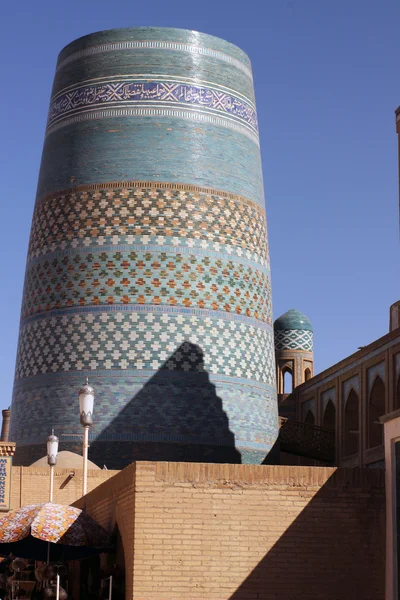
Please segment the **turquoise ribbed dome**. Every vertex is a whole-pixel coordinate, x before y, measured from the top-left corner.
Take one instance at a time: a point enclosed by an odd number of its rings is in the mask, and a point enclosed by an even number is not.
[[[274,331],[287,330],[307,330],[312,332],[313,328],[311,323],[309,319],[302,313],[294,309],[290,309],[285,313],[275,320],[274,325]]]

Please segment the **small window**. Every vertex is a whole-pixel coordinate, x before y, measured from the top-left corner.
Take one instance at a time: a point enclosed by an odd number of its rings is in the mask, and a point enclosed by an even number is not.
[[[293,389],[293,378],[292,371],[288,368],[284,370],[283,375],[283,392],[284,394],[288,394],[292,393]]]

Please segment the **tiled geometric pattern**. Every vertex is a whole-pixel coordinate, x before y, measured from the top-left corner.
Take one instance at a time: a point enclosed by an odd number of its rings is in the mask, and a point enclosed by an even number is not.
[[[196,247],[219,253],[223,244],[227,253],[252,259],[269,269],[265,214],[259,206],[242,198],[234,199],[229,195],[210,190],[206,191],[190,186],[154,187],[133,184],[128,188],[91,186],[84,189],[49,196],[37,205],[33,219],[29,251],[29,259],[51,252],[72,248],[92,246],[135,244]]]
[[[270,387],[265,384],[255,384],[243,379],[233,386],[229,377],[208,375],[205,371],[196,373],[182,369],[171,370],[166,367],[150,376],[145,370],[140,377],[136,371],[136,378],[128,371],[89,372],[90,380],[96,391],[95,418],[93,429],[94,435],[103,440],[125,440],[160,441],[164,440],[188,443],[192,442],[223,443],[232,436],[231,425],[240,418],[243,426],[235,431],[235,439],[243,446],[261,445],[271,438],[275,422],[273,410],[275,399]],[[23,406],[18,415],[23,427],[23,437],[40,443],[42,426],[38,420],[50,423],[52,419],[59,423],[58,432],[64,434],[80,434],[81,430],[76,428],[77,398],[70,394],[82,380],[82,375],[76,372],[67,375],[31,378],[16,385],[16,393]],[[54,410],[49,414],[38,401],[42,398],[47,402],[54,401]],[[69,402],[61,400],[69,393]],[[261,411],[263,405],[269,410]],[[225,412],[229,414],[229,421]]]
[[[306,330],[299,330],[275,330],[274,334],[275,340],[275,350],[301,350],[309,352],[313,352],[313,335],[312,331]]]
[[[265,384],[200,372],[164,368],[156,372],[122,370],[71,372],[29,378],[17,383],[15,388],[16,416],[20,425],[20,444],[42,444],[41,456],[43,452],[43,431],[57,423],[57,431],[64,449],[66,442],[74,440],[81,444],[81,429],[76,425],[77,415],[77,404],[76,391],[87,372],[96,391],[94,425],[90,435],[93,441],[97,440],[106,446],[118,442],[118,454],[127,456],[125,464],[130,463],[129,456],[136,444],[185,446],[196,445],[221,447],[234,445],[243,456],[244,449],[252,449],[261,453],[274,444],[276,436],[276,399],[273,390]],[[176,459],[164,450],[164,454],[155,457],[160,460]],[[155,456],[149,447],[147,457]],[[186,460],[184,451],[178,460]],[[135,458],[142,459],[146,454],[139,455]],[[202,457],[207,463],[207,453]],[[125,443],[127,447],[126,452],[122,448]],[[46,409],[51,404],[51,412]],[[111,467],[108,458],[106,464]]]
[[[39,439],[48,415],[38,407],[48,405],[47,395],[55,394],[54,382],[41,387],[39,406],[35,380],[60,375],[60,397],[68,397],[71,381],[61,382],[70,375],[87,374],[96,386],[96,431],[110,440],[118,437],[127,425],[130,439],[157,443],[173,441],[168,432],[180,429],[188,433],[174,442],[222,444],[227,431],[234,435],[235,443],[249,457],[273,444],[277,424],[275,402],[270,280],[264,213],[259,207],[243,198],[182,185],[111,185],[91,186],[48,196],[36,204],[26,275],[16,373],[14,416],[18,415],[18,439],[33,443]],[[62,400],[63,412],[58,419],[52,410],[52,418],[74,433],[76,414]],[[207,377],[224,379],[211,385],[191,384],[187,377],[192,370]],[[167,423],[160,438],[152,439],[152,423],[156,414]],[[118,407],[126,405],[123,423],[113,418],[109,403],[114,397]],[[202,418],[183,407],[178,416],[175,412],[183,398],[193,407],[200,401]],[[224,402],[216,412],[208,413],[214,403],[215,385]],[[139,410],[142,429],[135,435],[132,424]],[[172,380],[160,384],[153,381],[164,370]],[[200,364],[188,343],[201,349],[202,359]],[[104,383],[111,376],[113,382],[107,393]],[[180,383],[173,378],[182,371],[185,377]],[[122,383],[120,376],[125,372],[130,383]],[[223,424],[215,415],[227,413]],[[249,443],[259,444],[261,448],[249,450]]]
[[[78,314],[73,313],[38,319],[28,323],[21,328],[19,343],[16,373],[17,379],[48,373],[75,371],[89,371],[117,369],[129,369],[155,371],[169,360],[166,366],[169,370],[182,369],[188,371],[192,369],[196,356],[191,354],[180,363],[179,359],[182,349],[172,360],[168,358],[184,343],[197,344],[205,354],[202,369],[208,372],[252,380],[273,385],[271,374],[274,364],[271,329],[223,319],[180,314],[127,312],[93,312]]]
[[[238,96],[222,88],[212,87],[206,84],[200,85],[198,81],[158,80],[158,76],[153,76],[151,81],[147,79],[134,78],[125,75],[125,78],[108,80],[103,78],[99,81],[94,83],[84,82],[74,88],[59,92],[51,101],[48,120],[48,127],[64,118],[98,108],[109,108],[117,106],[129,107],[133,105],[137,106],[162,105],[166,107],[173,105],[188,106],[229,117],[250,128],[255,134],[258,130],[256,109],[249,100]]]
[[[114,441],[125,461],[156,455],[218,461],[218,447],[224,449],[220,456],[229,459],[229,450],[243,449],[242,461],[261,459],[275,443],[278,430],[269,263],[259,147],[250,141],[258,136],[251,80],[237,64],[245,55],[237,48],[217,38],[176,30],[150,29],[155,47],[123,47],[120,42],[148,42],[147,28],[122,31],[101,32],[75,42],[62,52],[60,61],[85,49],[83,54],[56,74],[40,174],[26,273],[10,431],[19,448],[39,447],[51,428],[73,437],[81,433],[77,411],[77,391],[87,375],[96,391],[93,437],[110,452]],[[87,47],[120,44],[114,51],[86,52]],[[184,45],[201,45],[215,53],[190,52]],[[179,53],[167,45],[183,43]]]
[[[48,256],[29,264],[26,275],[21,318],[57,308],[92,305],[139,304],[181,306],[233,312],[271,323],[270,281],[267,273],[238,261],[186,254],[148,251],[144,245],[141,251],[117,251],[89,252],[66,252]]]
[[[276,426],[274,383],[274,356],[271,325],[270,284],[264,213],[254,203],[219,192],[173,185],[92,186],[46,197],[36,204],[26,277],[17,363],[14,414],[18,416],[20,440],[37,441],[48,415],[39,408],[49,395],[57,396],[53,382],[43,385],[38,397],[36,379],[58,374],[60,378],[60,398],[68,396],[72,384],[69,375],[88,374],[96,387],[96,430],[108,440],[118,439],[123,431],[132,440],[173,442],[169,432],[181,428],[188,435],[174,438],[174,442],[224,444],[224,430],[234,433],[236,448],[243,448],[243,459],[261,455],[266,447],[273,445]],[[214,395],[207,385],[188,384],[187,376],[192,371],[224,382],[213,382],[224,401],[219,410],[210,413]],[[52,410],[52,418],[68,431],[75,432],[76,410],[66,409],[65,401],[59,401],[63,411],[59,418]],[[161,411],[168,426],[157,441],[151,432],[155,413],[160,427]],[[175,412],[183,397],[193,407],[200,402],[201,420],[196,410]],[[112,415],[110,402],[114,397],[118,407],[126,405],[122,422]],[[172,380],[160,384],[153,381],[164,368]],[[189,344],[200,348],[203,356],[200,364]],[[141,430],[136,434],[133,424],[140,411]],[[173,379],[179,371],[185,374],[184,382],[178,383]],[[225,411],[230,419],[223,423],[216,417]],[[260,444],[260,449],[248,449],[248,443]],[[124,373],[129,377],[124,383],[120,376]],[[110,376],[112,385],[103,387]]]

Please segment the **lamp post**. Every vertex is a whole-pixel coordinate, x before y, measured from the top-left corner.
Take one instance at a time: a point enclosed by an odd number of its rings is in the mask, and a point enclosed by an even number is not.
[[[88,449],[89,429],[92,425],[92,420],[94,401],[94,389],[90,386],[87,377],[86,384],[79,390],[80,422],[84,428],[83,445],[83,484],[82,495],[86,495],[87,491],[87,477],[88,455]]]
[[[59,441],[58,437],[54,435],[54,430],[52,430],[52,434],[48,437],[47,442],[47,460],[50,467],[50,488],[49,501],[53,503],[53,495],[54,473],[54,467],[57,462],[57,458]]]

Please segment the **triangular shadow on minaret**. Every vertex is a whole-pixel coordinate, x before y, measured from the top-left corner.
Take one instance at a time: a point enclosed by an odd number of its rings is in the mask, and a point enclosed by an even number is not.
[[[203,350],[198,345],[185,341],[177,348],[158,370],[128,402],[112,421],[91,444],[89,458],[100,466],[106,464],[107,468],[119,469],[136,460],[205,462],[212,463],[241,463],[241,454],[235,447],[235,436],[229,428],[229,420],[220,397],[205,368]],[[128,374],[124,382],[130,383]]]

